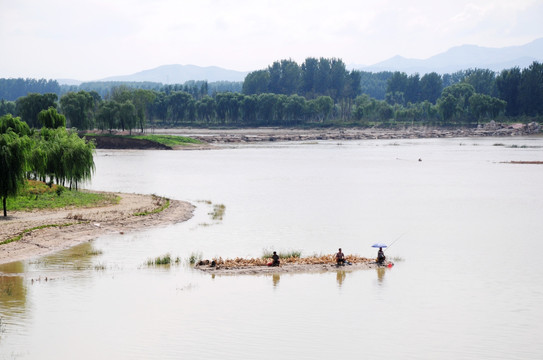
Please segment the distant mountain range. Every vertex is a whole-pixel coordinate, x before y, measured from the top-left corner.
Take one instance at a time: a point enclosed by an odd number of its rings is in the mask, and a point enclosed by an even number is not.
[[[471,68],[489,69],[495,71],[499,71],[517,66],[521,69],[527,67],[534,61],[543,61],[543,37],[524,45],[499,48],[482,47],[474,45],[465,45],[454,47],[445,52],[423,60],[419,59],[410,59],[399,56],[394,57],[379,63],[369,66],[351,66],[351,68],[370,72],[391,71],[399,71],[411,74],[416,73],[423,74],[431,72],[436,72],[441,74],[454,72]]]
[[[225,81],[243,81],[248,72],[243,72],[221,68],[216,66],[204,67],[193,65],[165,65],[152,69],[143,71],[130,75],[109,77],[99,81],[145,81],[158,82],[166,84],[181,84],[187,81],[194,80],[207,80],[208,82]]]
[[[482,47],[474,45],[465,45],[454,47],[445,52],[426,59],[410,59],[397,56],[370,66],[350,65],[348,68],[372,72],[389,71],[401,71],[410,74],[416,73],[423,74],[431,72],[436,72],[441,74],[454,72],[471,68],[479,68],[499,71],[517,66],[521,68],[527,67],[534,61],[543,61],[543,37],[524,45],[499,48]],[[243,81],[248,72],[230,70],[214,66],[204,67],[193,65],[164,65],[156,68],[143,71],[129,75],[115,76],[97,80],[98,81],[155,82],[166,84],[181,84],[191,80],[207,80],[208,82],[225,81],[239,82]],[[73,85],[79,85],[81,81],[69,79],[56,79],[60,84]]]
[[[114,76],[96,80],[101,82],[109,81],[132,82],[153,82],[167,84],[182,84],[188,81],[193,80],[197,81],[204,80],[211,82],[224,81],[239,82],[243,81],[248,72],[244,72],[226,69],[214,66],[204,67],[193,65],[181,65],[176,64],[172,65],[165,65],[135,73],[130,75],[126,75]],[[62,85],[80,85],[82,81],[70,79],[56,79]]]

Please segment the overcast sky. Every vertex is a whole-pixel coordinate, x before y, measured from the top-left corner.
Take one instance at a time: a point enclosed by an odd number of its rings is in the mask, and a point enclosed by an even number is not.
[[[412,58],[424,59],[458,45],[469,44],[491,47],[522,45],[543,36],[543,0],[332,0],[268,0],[32,0],[0,0],[0,77],[67,78],[82,80],[93,80],[116,75],[126,75],[168,64],[190,64],[202,66],[217,66],[229,69],[247,71],[265,68],[276,60],[291,58],[301,64],[306,57],[336,57],[348,64],[370,65],[397,55]]]

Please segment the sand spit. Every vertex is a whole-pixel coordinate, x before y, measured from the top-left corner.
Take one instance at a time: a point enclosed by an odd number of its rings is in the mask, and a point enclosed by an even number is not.
[[[522,124],[503,124],[492,122],[476,128],[445,128],[423,127],[411,127],[391,129],[383,128],[335,128],[313,129],[277,128],[218,129],[177,128],[173,129],[155,129],[154,134],[165,134],[189,136],[209,144],[225,144],[248,143],[277,142],[298,141],[353,140],[398,139],[445,138],[490,137],[524,136],[538,134],[542,131],[538,123]]]
[[[247,259],[239,258],[222,260],[224,259],[202,260],[195,265],[195,269],[209,273],[219,275],[267,274],[282,273],[321,272],[344,270],[346,271],[351,270],[374,269],[380,267],[373,258],[367,258],[351,255],[346,256],[347,264],[340,266],[336,265],[335,256],[333,253],[328,255],[307,257],[303,258],[293,257],[285,259],[281,259],[281,265],[276,267],[266,266],[272,259]],[[393,267],[393,262],[387,262],[384,266]]]
[[[100,207],[51,210],[43,210],[28,212],[9,212],[7,217],[0,217],[0,242],[10,239],[21,234],[26,230],[46,225],[65,225],[67,226],[50,227],[31,231],[24,234],[20,240],[0,245],[0,264],[29,259],[62,250],[93,239],[103,235],[116,233],[120,234],[143,229],[153,226],[159,226],[186,221],[192,217],[194,206],[187,202],[170,200],[170,206],[158,213],[140,216],[135,213],[149,212],[164,206],[165,199],[150,195],[116,193],[121,199],[118,204]]]

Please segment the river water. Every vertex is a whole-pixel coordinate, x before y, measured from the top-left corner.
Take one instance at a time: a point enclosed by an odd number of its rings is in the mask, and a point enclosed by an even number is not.
[[[397,359],[543,359],[543,263],[539,257],[543,250],[543,165],[516,165],[506,161],[543,161],[543,138],[525,138],[390,140],[241,145],[226,149],[203,151],[97,151],[95,175],[88,189],[156,194],[191,202],[198,207],[190,221],[128,234],[109,235],[54,255],[0,266],[0,359],[322,359],[335,357]],[[185,263],[191,255],[233,257],[258,257],[266,250],[301,250],[303,255],[333,253],[341,246],[345,252],[370,257],[377,255],[372,243],[396,241],[386,253],[397,265],[388,269],[299,274],[213,276],[193,270]],[[181,259],[181,264],[169,266],[147,266],[147,260],[168,253]],[[223,220],[211,217],[215,205],[225,205]]]

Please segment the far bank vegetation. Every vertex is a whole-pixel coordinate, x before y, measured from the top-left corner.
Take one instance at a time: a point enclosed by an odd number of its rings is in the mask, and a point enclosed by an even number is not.
[[[543,64],[535,62],[523,70],[517,67],[497,72],[486,69],[468,69],[449,74],[428,73],[423,75],[398,72],[383,72],[373,73],[347,69],[342,60],[334,58],[307,58],[301,65],[290,59],[277,61],[266,68],[249,73],[242,83],[233,83],[216,86],[203,81],[193,81],[175,85],[164,85],[157,83],[88,83],[73,87],[59,86],[56,82],[16,79],[0,79],[0,92],[7,101],[1,100],[0,114],[10,113],[19,116],[32,127],[38,126],[37,111],[53,106],[66,116],[69,126],[82,130],[97,129],[105,131],[119,130],[144,132],[150,128],[163,127],[245,127],[276,126],[280,127],[371,126],[393,127],[400,126],[452,126],[472,127],[494,120],[500,122],[541,122],[543,115]],[[16,88],[26,86],[40,92],[14,98]]]

